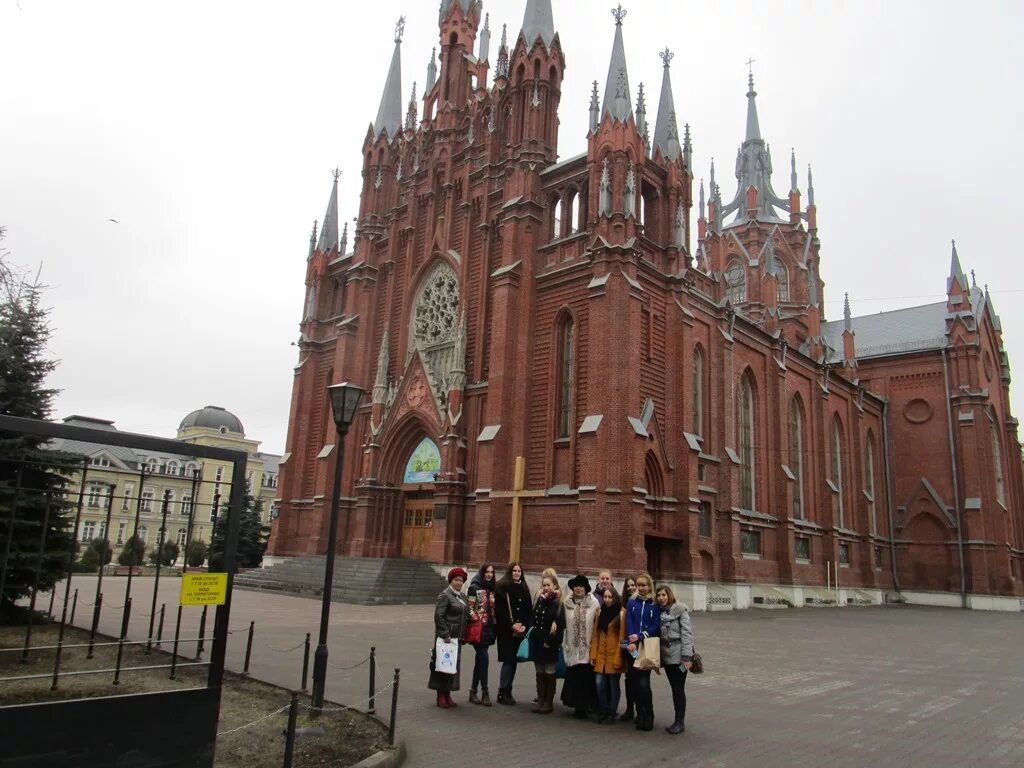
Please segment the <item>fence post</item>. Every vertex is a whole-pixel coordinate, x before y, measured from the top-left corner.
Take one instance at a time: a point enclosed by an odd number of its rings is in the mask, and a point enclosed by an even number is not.
[[[156,644],[161,646],[163,628],[164,626],[165,613],[166,603],[161,603],[160,616],[157,632],[157,639]]]
[[[48,610],[48,614],[52,617],[53,613],[53,609],[56,591],[56,582],[50,592],[50,597]]]
[[[396,722],[398,700],[400,669],[395,667],[394,673],[390,721],[388,735],[388,742],[390,747],[394,747],[394,742]]]
[[[369,662],[368,707],[367,714],[375,714],[375,674],[376,670],[375,647],[372,646],[370,650]]]
[[[248,635],[244,663],[243,674],[248,674],[250,662],[254,631],[254,626],[255,622],[251,620]]]
[[[308,682],[308,675],[310,651],[311,644],[310,641],[311,633],[306,633],[305,639],[301,683],[301,689],[303,692],[307,692]]]
[[[291,698],[288,716],[288,721],[286,733],[286,740],[283,764],[283,768],[292,768],[293,764],[293,759],[295,735],[297,713],[298,707],[298,694],[293,692]]]
[[[122,623],[122,628],[118,643],[117,654],[115,668],[115,674],[113,684],[118,686],[122,659],[124,643],[126,637],[128,620],[130,616],[132,600],[127,596],[124,608],[124,613]]]
[[[78,587],[74,591],[70,616],[68,624],[74,625],[74,620],[75,612],[77,605],[78,591]]]
[[[93,659],[93,646],[98,626],[100,614],[102,606],[103,594],[98,592],[96,599],[92,620],[89,640],[86,659]]]
[[[208,606],[204,604],[202,611],[198,635],[195,660],[199,661],[203,652]]]

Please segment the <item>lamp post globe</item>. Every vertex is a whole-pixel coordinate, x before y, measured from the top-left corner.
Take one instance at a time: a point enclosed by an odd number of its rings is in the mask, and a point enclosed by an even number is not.
[[[338,524],[339,502],[344,456],[344,439],[355,416],[364,390],[348,381],[327,387],[336,428],[336,459],[331,500],[328,541],[325,563],[320,626],[318,643],[314,656],[312,695],[312,706],[316,709],[321,709],[324,702],[328,655],[327,640],[333,581],[333,576]]]

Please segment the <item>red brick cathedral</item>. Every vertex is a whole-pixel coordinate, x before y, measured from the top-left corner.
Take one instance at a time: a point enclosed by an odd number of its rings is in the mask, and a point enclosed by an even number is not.
[[[504,29],[491,69],[489,24],[477,0],[441,1],[439,55],[430,57],[424,94],[402,108],[399,28],[380,106],[362,147],[362,194],[352,250],[339,226],[336,181],[320,231],[310,238],[304,310],[271,554],[283,556],[324,552],[337,450],[327,385],[348,380],[368,390],[344,448],[339,553],[372,557],[410,556],[445,563],[506,562],[519,540],[526,569],[652,571],[656,577],[706,586],[708,594],[815,595],[830,583],[871,596],[892,590],[1024,596],[1021,450],[1008,398],[1010,371],[993,302],[963,271],[954,246],[944,302],[878,314],[825,322],[816,211],[810,171],[803,196],[792,157],[789,188],[782,197],[773,190],[771,155],[760,131],[752,76],[748,87],[746,129],[736,157],[736,194],[724,198],[712,166],[706,202],[703,181],[695,214],[690,132],[674,108],[667,49],[656,118],[650,123],[642,85],[635,98],[628,79],[622,11],[616,8],[604,97],[594,83],[585,153],[560,160],[557,155],[561,85],[565,63],[549,0],[527,0],[523,25],[509,47]],[[513,505],[522,503],[522,533],[513,530]],[[526,471],[517,483],[517,457]]]

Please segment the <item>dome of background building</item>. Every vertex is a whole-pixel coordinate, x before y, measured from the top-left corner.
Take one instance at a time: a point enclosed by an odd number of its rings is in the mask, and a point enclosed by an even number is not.
[[[179,426],[179,431],[194,427],[208,428],[237,433],[244,435],[244,428],[239,418],[222,407],[209,405],[185,415]]]

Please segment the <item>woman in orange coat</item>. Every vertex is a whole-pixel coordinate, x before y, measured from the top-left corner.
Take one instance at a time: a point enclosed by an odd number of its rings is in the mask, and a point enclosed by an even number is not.
[[[620,695],[620,679],[625,666],[620,646],[624,638],[625,620],[623,615],[621,599],[614,589],[609,587],[595,594],[601,602],[601,607],[595,618],[595,624],[590,647],[590,658],[595,674],[598,702],[598,724],[614,724]]]

